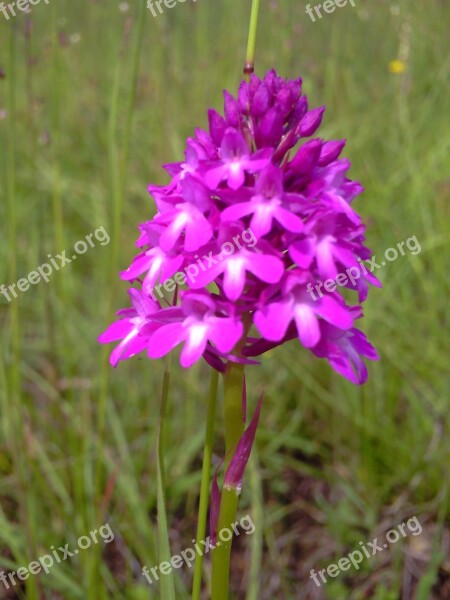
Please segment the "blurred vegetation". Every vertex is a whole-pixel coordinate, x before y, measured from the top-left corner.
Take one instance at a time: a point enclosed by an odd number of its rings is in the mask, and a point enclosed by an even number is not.
[[[110,234],[111,244],[95,248],[10,303],[0,295],[1,358],[0,377],[0,570],[17,570],[55,546],[76,545],[77,538],[108,521],[116,534],[114,544],[94,546],[72,559],[7,591],[0,583],[0,598],[99,600],[106,598],[137,600],[159,596],[141,577],[141,565],[157,565],[155,437],[162,383],[163,364],[135,358],[110,371],[106,350],[95,342],[117,309],[127,305],[126,287],[116,274],[134,257],[138,223],[155,214],[145,186],[168,179],[159,165],[181,159],[186,138],[196,126],[206,127],[206,108],[221,108],[222,88],[237,89],[244,58],[250,3],[212,0],[180,4],[155,19],[140,1],[52,1],[8,21],[0,14],[0,282],[9,285],[59,253],[103,225]],[[385,288],[372,290],[366,306],[363,328],[382,355],[379,363],[370,365],[370,380],[362,389],[350,385],[294,342],[270,353],[248,375],[250,410],[263,389],[266,397],[255,452],[245,480],[240,512],[253,514],[257,533],[236,539],[234,597],[250,599],[450,599],[448,507],[449,421],[448,265],[450,198],[448,105],[450,4],[443,0],[360,1],[312,23],[301,0],[263,0],[257,52],[258,73],[274,67],[285,77],[302,76],[311,106],[328,105],[321,136],[348,139],[346,154],[353,162],[352,173],[367,189],[355,206],[368,224],[369,245],[377,255],[414,235],[420,241],[421,254],[402,257],[377,272]],[[188,372],[174,366],[168,410],[166,473],[170,535],[174,554],[189,546],[194,535],[208,386],[207,365],[199,365]],[[323,568],[415,514],[424,528],[421,536],[408,538],[319,589],[309,579],[309,570]],[[177,571],[177,598],[189,598],[191,570]],[[222,456],[221,413],[219,409],[215,462]]]

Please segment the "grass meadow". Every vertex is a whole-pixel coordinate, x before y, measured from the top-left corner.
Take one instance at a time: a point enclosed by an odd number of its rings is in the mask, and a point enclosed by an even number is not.
[[[108,352],[95,341],[118,309],[128,305],[127,286],[117,275],[134,257],[138,223],[153,216],[155,209],[146,189],[149,182],[167,182],[161,164],[181,160],[185,140],[197,126],[207,127],[206,110],[211,106],[222,111],[222,89],[237,90],[244,61],[250,2],[214,0],[181,3],[154,19],[142,0],[52,0],[34,5],[32,13],[0,18],[0,282],[9,286],[65,250],[69,257],[76,242],[103,226],[111,243],[97,243],[49,278],[10,299],[0,295],[0,572],[9,573],[68,543],[75,548],[79,538],[107,522],[115,533],[114,542],[94,544],[74,557],[14,585],[0,583],[0,599],[139,600],[159,597],[158,582],[151,587],[141,575],[142,566],[158,565],[156,459],[155,448],[164,364],[139,357],[110,369]],[[367,188],[354,206],[368,224],[368,244],[378,257],[414,235],[420,244],[420,253],[407,252],[376,272],[384,288],[371,290],[362,327],[381,354],[381,360],[370,365],[369,381],[361,388],[343,380],[294,342],[265,355],[261,367],[248,370],[249,407],[252,412],[262,390],[265,397],[255,448],[244,480],[239,515],[251,514],[257,530],[250,536],[241,535],[234,545],[233,598],[249,600],[443,600],[450,598],[449,463],[449,342],[450,140],[449,113],[450,45],[449,40],[450,4],[444,0],[359,0],[313,23],[306,13],[304,0],[262,0],[257,50],[257,74],[273,67],[285,77],[302,77],[311,106],[327,105],[321,137],[349,139],[345,153],[353,162],[351,175]],[[209,376],[205,363],[185,372],[174,359],[166,431],[166,497],[172,553],[190,546],[195,533]],[[310,578],[310,569],[320,570],[416,515],[423,533],[408,536],[318,588]],[[185,566],[176,572],[177,598],[190,598],[192,571]],[[223,455],[222,414],[219,404],[214,463]]]

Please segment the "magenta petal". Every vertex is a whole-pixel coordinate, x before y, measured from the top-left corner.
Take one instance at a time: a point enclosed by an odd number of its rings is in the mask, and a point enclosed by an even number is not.
[[[246,168],[251,172],[258,172],[264,169],[270,164],[272,151],[269,149],[265,149],[260,151],[260,158],[256,158],[257,154],[255,154],[253,158],[246,163]]]
[[[148,270],[154,261],[154,257],[150,256],[146,253],[143,253],[135,258],[127,270],[121,272],[120,275],[121,279],[129,281],[133,280],[137,278],[143,273]]]
[[[221,214],[221,220],[225,222],[237,220],[251,213],[255,205],[251,202],[244,202],[238,204],[227,207]]]
[[[300,268],[304,269],[308,269],[313,261],[315,250],[315,246],[312,240],[308,238],[298,241],[292,244],[289,248],[289,254],[292,259]]]
[[[202,213],[203,213],[210,209],[211,205],[210,195],[206,187],[199,181],[190,175],[188,173],[185,178],[179,182],[182,192],[182,197],[185,202],[193,205]]]
[[[189,368],[200,359],[204,352],[206,347],[208,336],[208,325],[204,322],[198,322],[200,323],[195,323],[188,327],[186,327],[187,331],[187,335],[185,335],[186,340],[182,351],[180,360],[181,364],[184,368]]]
[[[367,380],[367,369],[360,355],[365,356],[372,360],[376,360],[378,356],[375,350],[360,331],[354,328],[349,331],[343,331],[322,321],[321,325],[323,335],[318,345],[311,349],[316,356],[327,358],[330,364],[337,372],[351,381],[352,383],[361,385]]]
[[[175,245],[182,232],[185,227],[189,217],[186,213],[182,212],[177,213],[179,214],[174,214],[172,222],[167,227],[160,237],[160,245],[161,249],[165,252],[169,252]]]
[[[110,356],[110,364],[114,367],[116,367],[118,363],[122,358],[127,348],[131,347],[131,351],[128,352],[128,358],[145,348],[146,338],[139,338],[139,333],[137,328],[135,328],[130,330],[126,337],[122,341],[113,351]]]
[[[257,206],[256,207],[252,218],[250,227],[257,239],[262,237],[268,233],[271,229],[273,220],[273,215],[275,211],[275,207],[267,203],[262,203]]]
[[[117,366],[117,362],[120,360],[125,360],[134,356],[145,350],[147,348],[148,338],[138,334],[132,336],[134,337],[123,341],[111,354],[110,358],[110,362],[114,367]]]
[[[351,356],[354,368],[356,372],[357,376],[357,384],[360,385],[364,384],[367,379],[368,375],[368,371],[367,367],[362,359],[359,355],[355,353],[355,356]]]
[[[330,296],[323,296],[317,306],[317,312],[320,316],[333,325],[334,325],[340,329],[345,330],[350,329],[353,325],[354,320],[351,312],[339,302]]]
[[[344,213],[350,220],[354,225],[358,226],[361,222],[361,217],[355,212],[346,199],[337,194],[331,193],[329,191],[326,195],[326,199],[328,203],[332,206],[334,210]]]
[[[246,279],[245,266],[245,260],[240,257],[232,257],[227,260],[224,276],[224,290],[227,297],[233,301],[237,300],[242,293],[244,288]]]
[[[210,189],[215,190],[219,186],[221,182],[225,177],[228,169],[226,165],[220,165],[220,166],[209,170],[205,175],[204,179],[206,184]]]
[[[307,112],[300,122],[299,130],[301,137],[308,137],[314,134],[319,127],[322,121],[324,110],[325,112],[325,105]]]
[[[200,289],[205,287],[217,278],[225,269],[227,263],[224,261],[212,266],[204,271],[197,269],[199,268],[194,269],[196,263],[192,263],[191,267],[192,268],[186,271],[187,277],[187,285],[192,289]]]
[[[254,324],[265,339],[271,341],[279,341],[284,337],[290,323],[294,316],[293,309],[293,303],[291,299],[284,299],[283,301],[269,304],[256,312],[254,316]]]
[[[258,402],[254,415],[250,424],[242,436],[239,442],[234,455],[227,469],[224,481],[224,488],[230,490],[234,490],[237,494],[241,493],[242,481],[246,466],[248,462],[254,442],[259,421],[262,402],[262,395]]]
[[[259,87],[254,96],[253,101],[252,111],[255,116],[260,116],[266,113],[270,106],[270,94],[267,87],[263,82]]]
[[[250,271],[260,279],[265,282],[274,284],[279,282],[284,272],[284,265],[281,259],[277,258],[276,256],[266,255],[255,253],[249,254],[250,257],[247,264],[247,269]]]
[[[144,279],[142,288],[145,293],[151,295],[155,286],[158,281],[164,282],[171,278],[180,268],[184,261],[184,256],[181,254],[172,258],[167,256],[161,261],[155,259],[147,274]]]
[[[335,259],[344,265],[346,268],[351,267],[356,267],[358,270],[362,270],[359,264],[354,257],[351,251],[336,244],[333,249],[333,253],[335,257]]]
[[[359,195],[364,192],[364,188],[359,182],[349,181],[344,181],[342,184],[341,189],[343,193],[343,197],[350,203]]]
[[[142,288],[145,293],[150,294],[155,286],[159,280],[164,281],[168,278],[162,274],[162,267],[163,261],[156,259],[152,263],[147,273],[144,278],[143,283],[143,288]]]
[[[301,146],[289,166],[294,170],[296,174],[303,175],[309,175],[315,166],[319,158],[322,146],[322,140],[318,139],[314,139]]]
[[[229,187],[233,190],[237,190],[242,187],[245,181],[245,174],[244,169],[240,163],[236,161],[228,165],[228,183]]]
[[[148,296],[137,289],[132,288],[128,290],[133,306],[140,317],[145,318],[159,310],[160,308],[159,304],[158,304]]]
[[[316,245],[316,258],[319,271],[321,276],[325,279],[329,278],[332,279],[336,279],[338,273],[333,254],[333,243],[330,237],[325,237]]]
[[[357,351],[359,353],[371,360],[379,360],[379,356],[376,350],[369,342],[364,334],[360,331],[355,328],[352,331],[353,337],[352,339],[353,345]]]
[[[256,128],[255,135],[255,139],[257,147],[262,148],[260,147],[276,146],[281,140],[283,132],[283,116],[280,110],[276,106],[267,112],[263,118],[260,125]]]
[[[200,212],[193,217],[193,220],[186,228],[184,247],[187,252],[194,252],[207,243],[211,238],[213,234],[212,228],[208,220],[207,220]]]
[[[231,162],[235,159],[245,157],[249,155],[250,151],[245,139],[241,133],[231,128],[227,130],[221,145],[222,159]]]
[[[154,333],[150,337],[148,341],[148,357],[154,359],[160,358],[168,353],[185,339],[186,335],[186,331],[182,327],[181,323],[172,323],[162,326]]]
[[[224,110],[227,122],[231,127],[238,128],[240,123],[240,117],[239,104],[232,95],[228,92],[224,90]]]
[[[299,233],[303,231],[304,227],[303,221],[298,216],[287,210],[282,207],[278,207],[275,212],[275,216],[276,220],[284,226],[286,230],[295,233]]]
[[[217,146],[220,146],[220,143],[215,145],[210,135],[205,131],[199,128],[196,128],[195,133],[195,139],[198,143],[202,149],[200,157],[201,160],[216,160],[218,156],[217,150]]]
[[[257,197],[266,200],[277,198],[280,198],[284,192],[283,177],[284,179],[283,171],[274,165],[269,163],[266,168],[261,173],[256,185]],[[260,151],[259,154],[260,154],[266,151]]]
[[[241,322],[231,318],[218,318],[211,318],[209,322],[209,338],[219,350],[221,352],[226,354],[232,351],[243,335],[243,325]]]
[[[320,330],[317,318],[312,308],[306,304],[301,303],[296,305],[295,310],[295,320],[301,343],[307,348],[310,348],[316,345],[320,339]]]
[[[320,157],[318,162],[319,166],[326,166],[337,159],[341,153],[346,143],[345,139],[341,140],[325,142],[321,150]]]
[[[108,343],[120,340],[127,336],[130,331],[134,328],[130,323],[129,319],[123,319],[112,323],[98,338],[99,343]]]
[[[213,109],[208,110],[209,126],[211,137],[213,141],[216,146],[220,146],[222,142],[226,129],[226,125],[224,120],[222,116],[218,112]]]
[[[360,361],[358,372],[358,376],[356,375],[351,363],[347,356],[343,355],[334,355],[328,358],[330,364],[335,371],[353,383],[357,385],[361,385],[366,381],[367,377],[367,369],[361,359],[359,359]]]

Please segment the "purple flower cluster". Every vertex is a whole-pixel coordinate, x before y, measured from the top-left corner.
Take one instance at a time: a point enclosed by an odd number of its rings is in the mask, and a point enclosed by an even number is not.
[[[110,326],[99,338],[104,343],[120,341],[110,357],[112,365],[143,351],[152,359],[160,358],[182,343],[181,365],[188,368],[203,356],[215,369],[224,370],[224,361],[255,363],[255,357],[295,337],[317,356],[326,358],[335,370],[355,383],[363,383],[367,377],[367,370],[362,358],[377,359],[377,352],[353,323],[363,315],[360,305],[367,296],[368,283],[378,283],[370,273],[364,273],[354,284],[350,281],[345,285],[358,293],[358,306],[348,306],[338,291],[327,293],[314,301],[307,290],[313,285],[331,278],[369,258],[371,253],[364,245],[365,226],[351,204],[363,187],[346,176],[351,162],[339,158],[346,141],[325,141],[314,136],[322,121],[324,107],[309,110],[306,96],[302,95],[301,80],[284,80],[270,70],[262,80],[255,76],[241,84],[237,98],[225,92],[224,118],[214,110],[209,110],[209,132],[199,129],[187,142],[184,162],[165,165],[172,181],[166,186],[149,186],[158,210],[153,219],[140,225],[141,234],[137,242],[141,252],[121,275],[124,280],[140,284],[129,290],[133,308],[120,311],[121,319]],[[154,286],[175,276],[177,283],[187,283],[188,289],[179,292],[177,286],[171,299],[158,302],[152,293]],[[202,260],[202,269],[195,281],[182,276],[183,269]],[[256,243],[251,248],[241,242],[250,231]],[[222,252],[225,246],[233,251]]]

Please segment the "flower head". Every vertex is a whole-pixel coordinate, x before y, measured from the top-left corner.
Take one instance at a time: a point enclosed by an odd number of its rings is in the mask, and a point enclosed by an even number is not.
[[[376,360],[376,352],[353,322],[362,316],[360,304],[349,306],[336,288],[315,298],[310,289],[358,265],[372,254],[364,245],[365,228],[352,203],[364,188],[347,177],[351,162],[339,158],[346,140],[325,140],[314,136],[321,124],[325,107],[309,109],[301,80],[285,80],[270,70],[262,80],[253,75],[248,82],[242,82],[237,97],[225,92],[224,116],[209,110],[209,132],[199,129],[187,141],[184,161],[165,166],[172,179],[167,186],[149,186],[157,207],[157,215],[140,226],[141,234],[137,243],[142,251],[120,276],[136,286],[130,292],[134,308],[120,313],[121,318],[100,337],[101,342],[121,341],[110,357],[113,364],[144,350],[154,359],[165,355],[178,345],[182,345],[181,364],[187,368],[203,357],[217,369],[222,369],[225,361],[249,362],[267,350],[295,338],[316,356],[326,358],[335,370],[355,383],[363,383],[368,373],[361,357]],[[377,280],[364,269],[356,284],[346,283],[346,287],[359,292],[359,303],[366,299],[368,283],[378,285]],[[187,285],[188,289],[178,293],[180,285]]]

